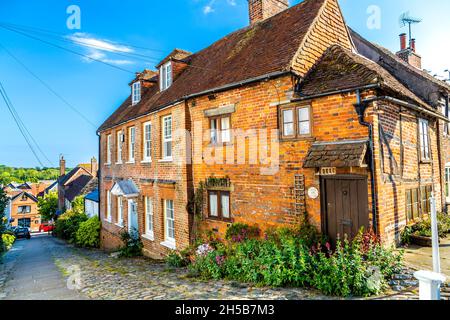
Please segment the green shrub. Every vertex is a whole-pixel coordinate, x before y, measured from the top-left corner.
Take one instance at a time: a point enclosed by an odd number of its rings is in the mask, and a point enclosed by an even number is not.
[[[128,232],[127,230],[123,230],[120,234],[121,239],[124,245],[120,248],[120,256],[123,257],[133,257],[142,256],[143,243],[142,242],[140,238],[135,232],[133,233]]]
[[[415,235],[425,237],[432,237],[431,222],[431,217],[426,217],[415,224],[410,226],[405,227],[401,234],[401,240],[403,244],[411,244],[411,236]],[[438,221],[438,234],[440,238],[445,238],[450,231],[450,216],[446,214],[442,213],[437,215]]]
[[[386,286],[392,275],[402,267],[402,255],[397,253],[391,248],[382,247],[379,240],[372,232],[360,233],[351,244],[347,239],[343,244],[338,243],[336,250],[332,251],[329,242],[322,246],[320,242],[310,247],[311,240],[296,230],[282,229],[272,230],[266,235],[266,240],[256,239],[249,239],[237,242],[232,240],[227,244],[222,244],[215,247],[205,244],[199,247],[189,269],[192,273],[203,279],[226,279],[263,286],[282,287],[314,287],[326,294],[346,297],[351,295],[364,296],[378,293]],[[309,234],[316,238],[315,232]]]
[[[8,233],[3,233],[1,239],[2,237],[3,246],[2,250],[6,251],[10,250],[16,239],[16,237],[15,236]]]
[[[89,219],[85,213],[77,213],[73,211],[68,211],[60,216],[56,222],[55,228],[56,234],[58,237],[68,241],[72,243],[76,242],[76,234],[78,230],[81,223],[86,221]]]
[[[236,224],[233,224],[227,229],[226,234],[226,239],[234,242],[242,242],[249,239],[253,239],[259,237],[260,233],[260,231],[258,227],[254,226],[250,226],[246,224],[240,223],[234,223]]]
[[[82,247],[93,248],[98,248],[100,244],[100,233],[101,225],[100,221],[97,217],[93,217],[85,221],[80,223],[78,229],[76,233],[76,244]]]
[[[187,255],[182,253],[178,253],[175,251],[171,251],[167,256],[165,260],[168,265],[175,268],[180,268],[185,267],[189,265],[189,260]]]

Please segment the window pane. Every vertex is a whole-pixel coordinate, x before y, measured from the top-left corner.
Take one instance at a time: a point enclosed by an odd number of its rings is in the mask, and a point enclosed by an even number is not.
[[[221,119],[222,141],[223,142],[225,143],[230,142],[231,138],[230,133],[230,117],[223,117],[225,118],[221,118]]]
[[[221,194],[221,201],[222,217],[227,219],[230,218],[230,203],[229,199],[230,197],[228,193],[225,193]]]
[[[211,192],[209,196],[210,214],[210,216],[214,217],[218,217],[218,198],[217,193],[215,193]]]
[[[284,110],[283,113],[283,132],[285,136],[295,135],[294,134],[294,121],[293,110]]]
[[[309,108],[302,108],[298,110],[298,113],[299,121],[309,121]]]
[[[310,125],[309,121],[307,122],[300,122],[299,125],[299,134],[302,135],[306,135],[310,133]]]
[[[210,121],[211,139],[211,143],[216,143],[217,141],[217,119],[211,119]]]

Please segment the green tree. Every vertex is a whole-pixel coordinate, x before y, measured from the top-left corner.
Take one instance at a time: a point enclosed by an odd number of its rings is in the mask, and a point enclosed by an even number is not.
[[[6,220],[5,211],[9,200],[6,194],[3,189],[0,189],[0,253],[4,248],[3,241],[2,237],[5,231],[6,227]]]
[[[84,200],[84,196],[77,196],[72,203],[72,209],[75,213],[80,214],[84,213],[85,211]]]
[[[56,217],[56,212],[58,208],[58,196],[56,192],[52,192],[42,197],[41,196],[38,200],[38,210],[42,217],[42,220],[48,220],[55,219]]]

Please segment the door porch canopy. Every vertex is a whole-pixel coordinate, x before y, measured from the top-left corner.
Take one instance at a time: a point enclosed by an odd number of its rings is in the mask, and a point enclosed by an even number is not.
[[[350,141],[328,142],[314,143],[310,148],[304,163],[304,168],[316,168],[333,167],[337,168],[356,167],[366,167],[365,158],[367,152],[368,144],[368,140],[360,140],[356,141]]]
[[[115,196],[121,196],[127,198],[131,198],[138,197],[140,193],[138,188],[134,182],[134,181],[130,179],[128,180],[121,180],[116,182],[113,186],[111,190],[111,194]]]

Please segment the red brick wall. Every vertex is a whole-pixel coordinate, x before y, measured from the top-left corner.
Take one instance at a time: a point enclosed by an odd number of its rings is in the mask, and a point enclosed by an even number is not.
[[[112,196],[112,223],[106,222],[106,190],[111,190],[116,180],[132,178],[140,191],[140,196],[136,198],[139,224],[139,234],[145,234],[145,217],[144,196],[152,197],[154,208],[154,227],[155,236],[153,241],[143,238],[144,248],[144,253],[155,258],[160,258],[170,250],[160,244],[164,241],[164,225],[162,199],[174,200],[176,244],[178,250],[189,245],[189,216],[186,210],[189,190],[187,172],[188,166],[185,165],[186,151],[186,138],[184,128],[186,128],[186,112],[184,102],[154,114],[149,115],[101,133],[101,159],[106,159],[106,138],[108,134],[112,134],[112,165],[102,164],[101,200],[100,211],[102,222],[102,248],[114,249],[121,245],[117,238],[121,228],[117,226],[117,197]],[[161,140],[162,132],[161,126],[162,116],[172,115],[173,141],[173,162],[162,162]],[[150,120],[152,124],[152,163],[142,163],[143,157],[143,124]],[[128,129],[132,126],[136,127],[135,163],[128,163],[128,142],[129,138]],[[116,164],[116,132],[123,129],[126,137],[122,148],[123,152],[122,156],[123,164]],[[124,198],[124,226],[128,225],[128,203]],[[147,179],[154,179],[175,181],[175,185],[150,181]]]

